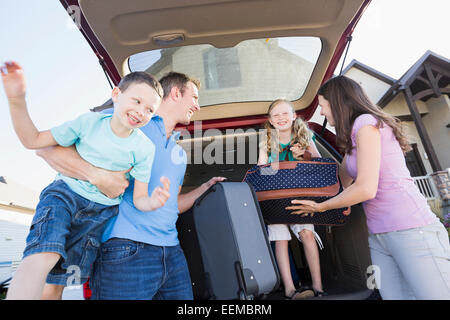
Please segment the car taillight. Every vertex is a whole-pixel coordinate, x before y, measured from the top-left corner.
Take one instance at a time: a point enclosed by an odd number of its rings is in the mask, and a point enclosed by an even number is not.
[[[83,285],[83,296],[85,300],[90,300],[92,295],[92,291],[91,291],[89,283],[89,278]]]

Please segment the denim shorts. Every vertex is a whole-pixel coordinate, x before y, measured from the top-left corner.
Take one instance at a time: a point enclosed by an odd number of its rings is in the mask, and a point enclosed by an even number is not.
[[[90,284],[92,291],[92,300],[193,300],[193,295],[189,271],[183,250],[180,246],[156,246],[124,239],[114,238],[102,244],[99,259],[96,260]]]
[[[76,285],[84,283],[90,275],[92,265],[97,257],[100,244],[100,240],[107,221],[118,214],[118,206],[107,206],[88,200],[72,191],[63,180],[56,180],[44,189],[41,194],[26,242],[23,258],[35,253],[52,252],[57,253],[62,257],[47,276],[46,283],[61,285]]]

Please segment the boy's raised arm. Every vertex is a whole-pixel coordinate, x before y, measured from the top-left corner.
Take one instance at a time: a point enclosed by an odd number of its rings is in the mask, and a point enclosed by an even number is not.
[[[28,112],[25,98],[26,90],[26,83],[23,69],[15,62],[6,62],[4,66],[1,67],[1,73],[5,91],[10,107],[10,111],[14,129],[20,140],[25,147],[29,149],[37,149],[45,147],[57,145],[57,143],[49,130],[40,132],[35,126],[30,117]]]

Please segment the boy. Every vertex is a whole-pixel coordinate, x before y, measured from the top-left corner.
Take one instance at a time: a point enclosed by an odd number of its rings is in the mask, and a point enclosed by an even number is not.
[[[82,157],[95,166],[114,171],[129,170],[129,175],[135,178],[133,198],[135,207],[142,211],[152,211],[164,205],[168,198],[170,183],[167,178],[161,177],[162,187],[155,188],[150,198],[147,190],[155,149],[154,144],[137,129],[147,124],[153,114],[160,105],[162,94],[161,84],[151,76],[142,72],[137,72],[126,75],[112,92],[114,111],[112,115],[93,113],[83,114],[75,120],[46,131],[39,132],[29,117],[25,100],[26,86],[23,70],[16,62],[8,62],[0,69],[5,91],[8,98],[13,125],[18,136],[25,148],[34,149],[57,145],[68,146],[75,144],[77,150]],[[8,292],[7,299],[40,299],[45,282],[57,285],[68,285],[68,281],[85,282],[89,276],[91,267],[97,255],[101,236],[106,222],[118,212],[117,205],[121,202],[122,195],[113,199],[106,197],[91,183],[67,177],[59,174],[56,180],[42,191],[28,237],[23,260],[15,274]]]

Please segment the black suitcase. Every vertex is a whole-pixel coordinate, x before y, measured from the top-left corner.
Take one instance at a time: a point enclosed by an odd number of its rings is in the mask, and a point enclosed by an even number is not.
[[[185,213],[181,214],[177,226],[181,245],[184,251],[189,266],[194,295],[194,299],[216,299],[220,300],[243,299],[253,299],[263,294],[267,294],[277,289],[280,283],[280,278],[270,246],[260,210],[255,194],[251,186],[242,182],[225,182],[215,184],[196,201],[192,209]]]
[[[209,294],[205,276],[205,272],[203,266],[200,249],[198,238],[194,221],[193,209],[192,208],[187,211],[179,215],[177,222],[178,237],[182,248],[184,252],[189,269],[192,285],[194,300],[206,300],[211,298]]]

